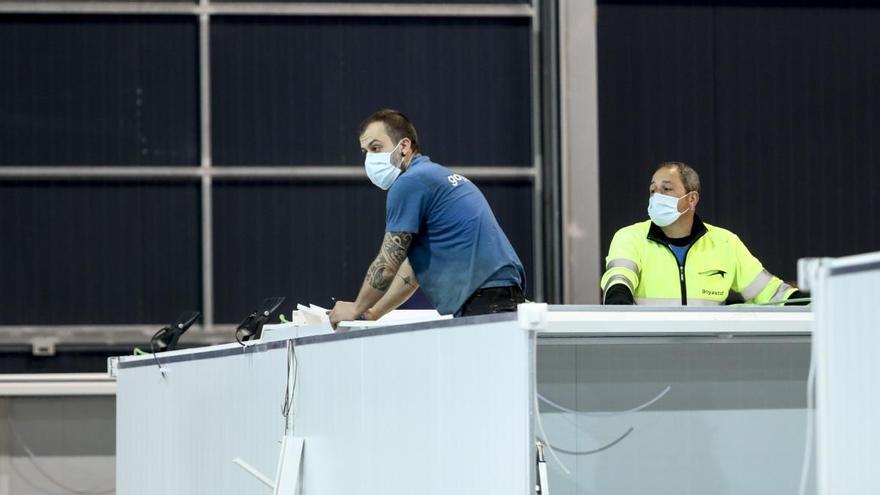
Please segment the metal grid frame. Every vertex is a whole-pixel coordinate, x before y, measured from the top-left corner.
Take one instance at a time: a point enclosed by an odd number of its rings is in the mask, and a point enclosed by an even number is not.
[[[193,15],[198,21],[200,136],[200,166],[0,166],[0,181],[43,180],[133,180],[200,181],[201,191],[202,332],[213,334],[226,329],[227,325],[217,325],[214,320],[213,209],[212,200],[213,182],[225,180],[354,180],[364,178],[361,166],[233,166],[213,167],[212,152],[210,46],[211,17],[226,15],[378,17],[397,16],[420,17],[505,18],[530,18],[532,160],[528,166],[472,166],[451,168],[470,177],[497,180],[527,180],[532,182],[534,276],[536,300],[544,300],[542,205],[543,201],[542,172],[540,46],[541,28],[538,13],[540,0],[519,4],[337,3],[280,2],[218,3],[208,0],[167,2],[103,1],[0,1],[0,14],[129,15]],[[11,330],[23,341],[32,332],[56,334],[65,341],[76,340],[77,333],[92,333],[97,329],[135,328],[142,329],[149,326],[133,323],[132,325],[60,325],[0,327]]]

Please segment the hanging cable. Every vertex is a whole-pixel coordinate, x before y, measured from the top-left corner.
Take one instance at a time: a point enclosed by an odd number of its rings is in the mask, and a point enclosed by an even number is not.
[[[640,411],[648,407],[656,402],[666,395],[671,389],[671,385],[667,385],[657,396],[643,404],[628,410],[607,412],[595,412],[579,411],[571,409],[556,403],[537,393],[537,395],[540,400],[553,407],[561,411],[582,416],[595,417],[608,417],[625,415]]]
[[[287,340],[287,379],[285,385],[285,390],[284,401],[282,407],[282,414],[285,419],[285,434],[287,434],[292,427],[291,415],[295,393],[296,384],[298,377],[298,363],[296,359],[293,339]]]
[[[18,467],[14,457],[10,457],[9,461],[9,465],[12,471],[26,484],[36,491],[48,495],[69,495],[70,491],[59,492],[61,491],[53,491],[40,486],[35,482]]]
[[[590,455],[598,453],[608,449],[619,443],[634,431],[634,427],[630,427],[629,429],[616,439],[605,445],[596,449],[585,451],[577,451],[567,450],[553,445],[552,448],[565,454],[579,456]],[[539,438],[545,445],[550,445],[544,438]]]
[[[163,379],[166,378],[166,372],[159,361],[155,347],[155,342],[158,335],[164,331],[164,328],[158,331],[151,337],[150,342],[150,347],[152,355],[159,370]]]
[[[799,484],[798,495],[804,495],[806,490],[807,480],[811,462],[814,433],[814,423],[816,364],[814,358],[814,352],[811,352],[810,362],[807,381],[807,405],[805,413],[806,422],[805,433],[805,442],[800,479]]]
[[[532,370],[532,386],[534,391],[533,404],[537,427],[542,437],[546,440],[548,437],[544,428],[539,406],[537,388],[537,331],[530,331],[529,333],[532,344],[531,368]],[[545,441],[545,444],[552,457],[565,474],[571,476],[571,473],[557,455],[555,450],[550,443]]]
[[[105,495],[114,493],[116,489],[96,490],[82,490],[72,488],[59,481],[42,468],[36,458],[36,456],[12,425],[11,419],[7,417],[7,427],[11,435],[25,452],[28,458],[36,471],[42,475],[48,481],[59,488],[66,491],[66,495],[72,493],[76,495]],[[39,489],[51,495],[63,495],[52,492],[49,492],[44,489]],[[29,479],[27,479],[28,484],[31,484]],[[10,459],[10,465],[14,462]]]

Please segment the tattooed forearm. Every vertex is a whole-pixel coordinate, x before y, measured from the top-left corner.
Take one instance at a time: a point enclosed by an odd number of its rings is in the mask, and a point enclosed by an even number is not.
[[[379,291],[387,291],[396,273],[407,256],[407,252],[412,240],[412,234],[403,232],[397,233],[390,232],[385,234],[380,252],[368,269],[366,278],[370,286]]]
[[[368,281],[371,287],[377,290],[384,292],[391,286],[392,279],[385,276],[385,270],[384,266],[374,262],[368,271],[367,275]]]

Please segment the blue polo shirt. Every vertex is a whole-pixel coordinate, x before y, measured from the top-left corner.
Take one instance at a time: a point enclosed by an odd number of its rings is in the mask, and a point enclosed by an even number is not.
[[[409,167],[392,185],[387,194],[386,211],[386,232],[406,232],[415,234],[408,252],[408,257],[423,291],[440,314],[454,314],[477,289],[513,285],[523,287],[525,278],[522,263],[498,223],[487,201],[476,185],[467,179],[421,155],[414,158]]]

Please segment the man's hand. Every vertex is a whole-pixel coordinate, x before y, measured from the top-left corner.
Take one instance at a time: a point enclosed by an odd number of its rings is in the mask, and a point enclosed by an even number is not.
[[[386,232],[379,253],[369,268],[361,289],[355,302],[337,302],[330,314],[330,321],[334,331],[340,322],[354,320],[360,317],[361,313],[366,312],[384,297],[407,257],[407,252],[413,237],[413,233],[401,232]],[[373,314],[380,317],[382,312],[374,309]]]
[[[359,315],[354,302],[342,301],[338,301],[330,312],[329,317],[332,328],[336,330],[339,323],[343,321],[352,321],[358,319]]]

